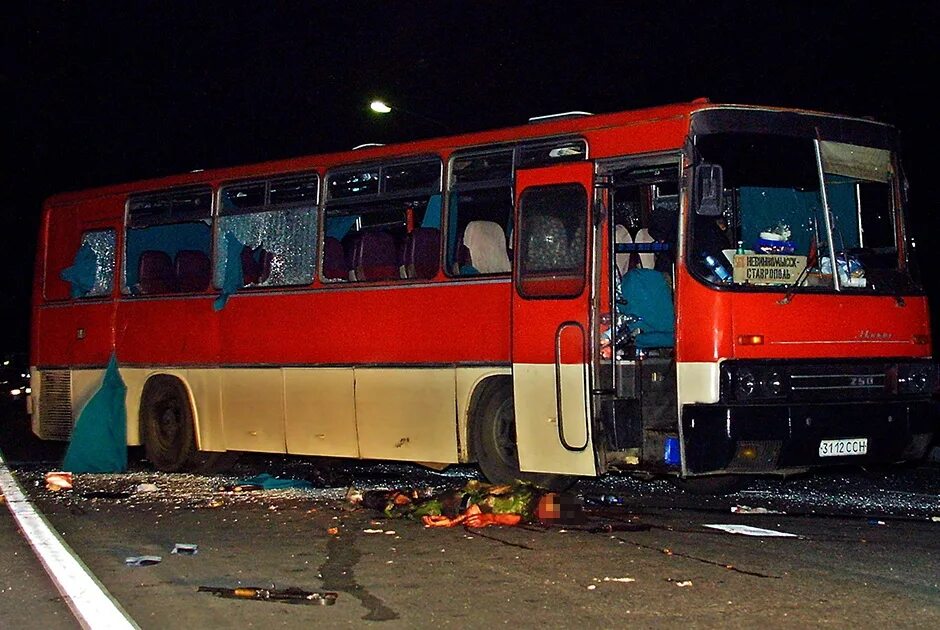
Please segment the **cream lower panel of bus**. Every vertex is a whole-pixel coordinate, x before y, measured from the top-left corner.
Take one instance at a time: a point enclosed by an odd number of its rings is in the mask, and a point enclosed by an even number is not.
[[[249,369],[233,368],[221,370],[221,387],[222,415],[226,446],[232,450],[277,453],[286,453],[284,389],[284,378],[281,369]]]
[[[458,463],[455,369],[355,368],[355,400],[360,456],[366,458],[436,463]]]
[[[720,364],[716,362],[678,362],[677,367],[677,381],[679,410],[683,404],[694,403],[716,403],[719,399],[719,380]]]
[[[350,368],[283,368],[287,452],[294,454],[347,457],[359,457],[359,450],[356,423],[355,390],[354,370]]]
[[[562,399],[561,412],[562,431],[569,448],[562,443],[559,425],[556,383],[556,366],[552,364],[513,364],[513,378],[517,445],[521,470],[529,472],[561,473],[574,475],[593,476],[597,474],[595,456],[586,405],[585,365],[561,365],[559,387]]]

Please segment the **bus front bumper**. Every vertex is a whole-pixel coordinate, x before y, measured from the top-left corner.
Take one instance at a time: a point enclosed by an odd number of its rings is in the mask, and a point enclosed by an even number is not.
[[[685,474],[743,473],[762,474],[804,470],[811,467],[846,464],[892,463],[923,458],[937,427],[937,404],[929,400],[906,401],[799,404],[725,405],[694,404],[683,406],[682,437]]]

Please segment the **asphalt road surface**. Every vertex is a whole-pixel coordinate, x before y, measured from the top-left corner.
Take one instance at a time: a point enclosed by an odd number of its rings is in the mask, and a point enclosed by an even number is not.
[[[791,480],[756,480],[739,493],[718,497],[699,497],[664,482],[612,477],[578,484],[593,526],[605,525],[609,532],[530,525],[515,528],[427,529],[415,521],[385,518],[379,513],[351,507],[344,498],[348,488],[458,487],[477,475],[474,468],[461,467],[438,474],[414,466],[247,456],[227,475],[213,477],[157,474],[137,458],[127,475],[75,475],[72,491],[47,491],[42,476],[60,462],[61,446],[31,444],[28,439],[0,429],[0,443],[16,479],[59,534],[133,620],[141,628],[210,628],[342,626],[448,627],[684,627],[940,627],[940,517],[940,467],[929,464],[876,471],[838,470]],[[0,520],[0,627],[79,628],[4,508]],[[300,605],[219,597],[198,590],[200,586],[290,588],[338,593],[334,605]],[[312,488],[235,493],[223,488],[259,473],[312,482]],[[703,526],[737,523],[796,535],[792,537],[745,536]],[[126,557],[160,555],[162,562],[149,566],[126,566]],[[176,543],[199,545],[195,556],[170,553]],[[764,509],[771,513],[731,512],[740,506]]]

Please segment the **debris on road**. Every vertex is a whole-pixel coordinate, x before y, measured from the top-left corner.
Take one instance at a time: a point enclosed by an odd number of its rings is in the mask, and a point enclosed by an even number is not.
[[[867,521],[868,525],[877,526],[882,526],[887,525],[885,521],[874,518],[869,518]]]
[[[148,566],[160,563],[162,560],[162,556],[148,555],[127,557],[124,563],[128,566]]]
[[[331,535],[336,535],[340,532],[338,527],[331,527],[327,529],[327,533]]]
[[[195,555],[198,551],[198,545],[194,544],[176,543],[171,553],[181,555]]]
[[[581,528],[574,526],[568,528],[593,533],[633,532],[648,531],[652,528],[649,524],[641,523],[618,522],[616,523],[607,523]]]
[[[761,507],[753,507],[745,505],[739,505],[731,507],[731,513],[744,514],[785,514],[785,512],[775,510],[771,510]]]
[[[627,577],[606,577],[606,575],[603,579],[604,582],[616,582],[625,583],[636,582],[635,578]]]
[[[278,589],[274,588],[246,587],[229,588],[205,586],[199,586],[196,592],[207,592],[223,598],[228,598],[258,600],[294,604],[334,605],[339,593],[330,591],[313,592],[295,588]]]
[[[673,583],[678,587],[691,587],[693,584],[692,580],[678,580],[671,578],[667,578],[665,581]]]
[[[296,489],[301,489],[312,488],[313,484],[306,480],[278,478],[266,473],[261,473],[249,479],[238,481],[233,487],[233,491],[244,491],[259,488],[265,490]]]
[[[720,530],[732,534],[736,534],[759,537],[789,537],[798,538],[798,535],[791,533],[737,524],[702,524],[703,527]]]
[[[511,484],[490,484],[472,479],[459,489],[450,489],[433,495],[428,490],[373,490],[363,492],[351,487],[346,494],[347,502],[381,511],[388,517],[407,517],[421,520],[428,527],[452,527],[460,525],[472,528],[481,528],[493,525],[513,526],[523,522],[539,521],[543,524],[578,524],[586,521],[580,501],[573,495],[543,491],[529,484],[519,482]]]
[[[158,491],[157,485],[152,483],[142,483],[135,486],[135,491],[141,493],[154,492]]]
[[[45,478],[46,486],[47,490],[53,491],[68,490],[72,489],[73,476],[71,472],[61,471],[51,471],[46,473]]]
[[[132,494],[131,492],[127,491],[87,491],[80,494],[81,498],[98,499],[109,499],[116,500],[129,498]]]
[[[585,495],[584,498],[585,503],[599,505],[623,505],[623,499],[618,496],[610,494],[602,494],[600,495]]]

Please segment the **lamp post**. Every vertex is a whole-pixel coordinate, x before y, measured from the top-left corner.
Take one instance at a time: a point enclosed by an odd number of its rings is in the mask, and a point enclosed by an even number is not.
[[[403,108],[397,105],[391,105],[381,100],[373,100],[369,106],[371,111],[383,115],[395,112],[413,116],[422,120],[433,124],[445,131],[450,131],[449,127],[440,120]]]

